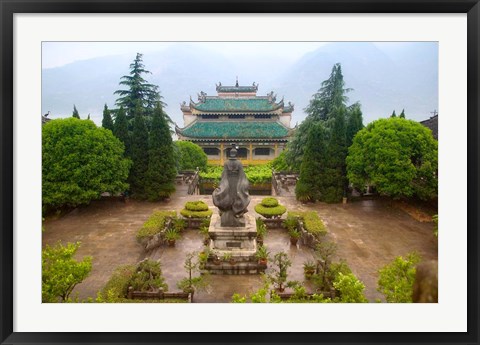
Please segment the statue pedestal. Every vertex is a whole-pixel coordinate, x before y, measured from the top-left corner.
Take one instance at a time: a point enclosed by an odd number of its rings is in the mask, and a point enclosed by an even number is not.
[[[257,234],[255,220],[253,216],[245,214],[245,227],[222,227],[220,217],[217,212],[212,215],[209,231],[210,242],[209,247],[212,254],[207,261],[205,268],[212,274],[257,274],[265,270],[264,266],[259,265],[255,254],[257,250],[256,238]],[[227,261],[222,260],[225,254],[232,258]]]

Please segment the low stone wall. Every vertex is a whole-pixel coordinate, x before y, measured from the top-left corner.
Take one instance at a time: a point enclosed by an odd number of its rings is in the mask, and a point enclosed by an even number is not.
[[[179,292],[164,292],[163,289],[160,289],[156,292],[149,292],[133,291],[133,287],[129,287],[127,297],[128,299],[149,300],[166,300],[171,299],[184,300],[191,304],[192,301],[192,297],[191,293]]]

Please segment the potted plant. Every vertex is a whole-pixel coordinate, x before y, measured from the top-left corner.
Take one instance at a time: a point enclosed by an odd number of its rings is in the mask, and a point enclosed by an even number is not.
[[[275,284],[275,287],[278,292],[283,292],[285,289],[285,285],[287,282],[287,277],[288,275],[287,270],[292,264],[288,256],[285,252],[280,252],[274,255],[273,264],[274,265],[272,273],[269,275],[269,279]]]
[[[179,233],[173,228],[171,228],[166,230],[164,235],[166,240],[168,244],[168,246],[172,247],[175,246],[175,243],[180,237]]]
[[[230,262],[230,264],[233,259],[232,254],[233,253],[227,252],[225,252],[222,256],[222,261],[226,262]]]
[[[260,246],[263,245],[264,240],[264,236],[265,238],[267,232],[267,228],[265,224],[261,218],[257,218],[256,220],[257,236],[257,242]]]
[[[301,236],[301,232],[295,228],[289,231],[290,241],[292,245],[296,245],[298,241],[298,240]]]
[[[270,254],[267,250],[266,246],[262,246],[258,248],[256,254],[255,254],[259,264],[262,265],[266,265]]]
[[[210,251],[208,247],[203,251],[201,251],[198,255],[199,268],[202,269],[204,269],[206,264],[208,260],[209,254],[210,256]]]
[[[211,255],[213,259],[213,262],[215,265],[219,265],[221,262],[220,257],[217,251],[212,251]]]
[[[315,274],[316,268],[316,263],[312,261],[308,261],[303,264],[304,274],[304,275],[307,280],[311,279],[314,274]]]
[[[203,235],[204,239],[203,240],[204,245],[208,245],[210,240],[209,233],[209,227],[207,226],[202,226],[199,228],[199,232]]]

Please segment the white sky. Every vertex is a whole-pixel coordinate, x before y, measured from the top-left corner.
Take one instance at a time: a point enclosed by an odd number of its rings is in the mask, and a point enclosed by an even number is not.
[[[48,68],[57,67],[80,60],[84,60],[103,56],[128,54],[133,55],[138,52],[145,54],[149,52],[160,51],[176,42],[44,42],[42,46],[42,68]],[[262,42],[202,42],[204,47],[212,50],[229,57],[240,57],[244,56],[251,57],[252,55],[265,56],[281,56],[286,59],[296,60],[306,53],[313,50],[326,43],[318,42],[291,42],[291,50],[288,42],[281,41],[277,43],[271,42],[267,45]]]

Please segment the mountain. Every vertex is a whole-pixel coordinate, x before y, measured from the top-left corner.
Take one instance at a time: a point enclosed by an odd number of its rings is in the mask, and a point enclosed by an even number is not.
[[[326,44],[294,61],[280,57],[255,56],[236,58],[228,57],[200,46],[186,43],[175,44],[162,51],[145,54],[143,59],[146,69],[153,73],[145,76],[148,82],[158,85],[164,100],[167,104],[166,111],[178,125],[184,126],[179,104],[184,101],[188,103],[190,95],[196,102],[198,92],[204,91],[209,95],[215,95],[215,83],[221,82],[225,85],[234,84],[237,76],[241,85],[250,85],[253,81],[259,83],[259,94],[264,95],[272,90],[287,101],[291,101],[296,105],[292,125],[303,120],[305,116],[303,111],[312,96],[321,86],[321,82],[327,79],[334,63],[341,63],[346,87],[355,89],[348,94],[351,103],[358,101],[362,104],[365,124],[380,117],[388,117],[394,109],[399,113],[404,107],[407,117],[418,121],[428,118],[431,111],[438,108],[438,47],[436,43],[389,43],[344,42]],[[129,66],[135,58],[134,54],[103,57],[75,62],[61,67],[42,69],[42,115],[50,109],[52,118],[71,116],[74,103],[84,119],[88,113],[97,124],[101,123],[103,104],[113,107],[117,96],[112,93],[119,88],[120,77],[129,73]]]

